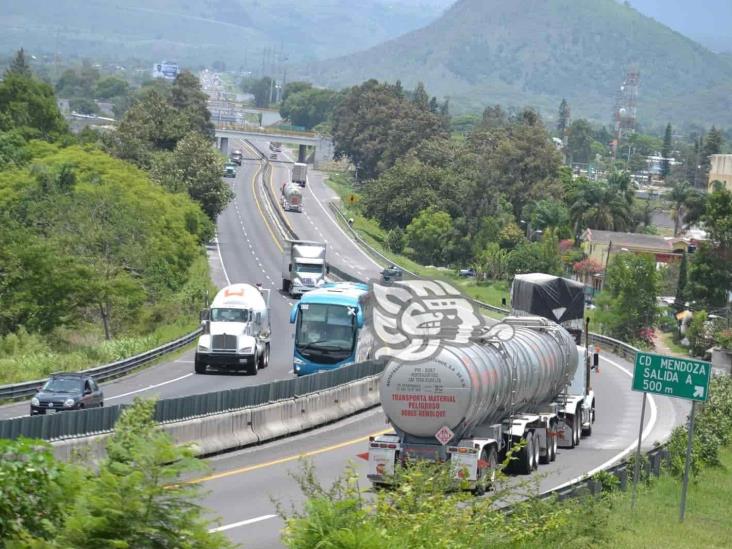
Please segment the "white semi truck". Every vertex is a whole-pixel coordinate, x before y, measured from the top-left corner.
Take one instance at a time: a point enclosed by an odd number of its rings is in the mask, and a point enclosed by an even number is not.
[[[302,187],[306,187],[307,177],[307,164],[303,163],[294,163],[292,171],[292,182],[297,184]]]
[[[281,200],[282,206],[285,211],[291,211],[302,212],[302,193],[299,186],[293,182],[287,182],[282,185],[281,192]]]
[[[397,463],[412,459],[436,459],[453,463],[455,477],[468,483],[470,488],[480,492],[491,481],[498,465],[513,446],[522,441],[510,466],[512,472],[529,474],[541,464],[555,461],[558,446],[572,448],[579,444],[582,435],[590,436],[595,414],[595,396],[589,384],[591,363],[584,347],[578,346],[572,334],[560,325],[541,316],[511,316],[465,346],[444,345],[434,358],[417,361],[400,360],[399,355],[388,362],[380,380],[380,398],[383,409],[395,432],[370,438],[368,478],[375,484],[388,484]]]
[[[282,290],[294,297],[299,296],[306,292],[322,286],[326,281],[326,276],[329,270],[326,260],[326,244],[312,241],[292,240],[286,240],[283,254],[282,279]]]
[[[203,332],[199,338],[194,361],[194,369],[197,374],[206,374],[208,366],[220,370],[245,370],[255,376],[260,368],[266,368],[269,364],[271,332],[269,314],[270,291],[247,284],[235,284],[226,287],[219,291],[208,309],[203,310],[201,314],[201,323]]]

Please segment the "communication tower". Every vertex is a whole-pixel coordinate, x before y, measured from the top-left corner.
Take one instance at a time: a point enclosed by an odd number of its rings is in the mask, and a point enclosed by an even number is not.
[[[638,67],[632,67],[627,72],[624,80],[617,93],[613,112],[614,140],[612,144],[613,154],[615,156],[621,140],[624,136],[635,133],[637,110],[637,102],[639,86],[640,73]]]

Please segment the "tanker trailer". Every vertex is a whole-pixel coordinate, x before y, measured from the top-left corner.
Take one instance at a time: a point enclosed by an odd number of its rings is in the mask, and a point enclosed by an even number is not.
[[[577,378],[583,378],[584,350],[577,347],[573,337],[565,329],[544,317],[509,317],[466,346],[444,345],[434,357],[420,361],[401,360],[398,355],[388,362],[380,380],[381,405],[395,432],[370,438],[368,455],[369,469],[368,478],[375,484],[388,484],[397,462],[418,459],[449,461],[453,464],[456,477],[465,481],[476,490],[482,489],[481,478],[490,479],[512,445],[524,441],[511,466],[512,471],[528,475],[540,464],[554,461],[558,445],[574,447],[580,439],[580,424],[574,416],[580,410],[584,394],[573,394],[572,388]]]
[[[300,189],[296,183],[291,182],[287,182],[283,184],[281,191],[282,195],[281,197],[283,209],[286,211],[293,211],[302,212],[302,194]]]

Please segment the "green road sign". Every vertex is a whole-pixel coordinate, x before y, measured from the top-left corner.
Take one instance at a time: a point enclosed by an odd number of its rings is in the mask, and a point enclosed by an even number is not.
[[[706,401],[708,397],[708,390],[711,373],[711,364],[707,362],[684,358],[637,352],[636,357],[632,388],[635,391],[645,392],[698,401]]]

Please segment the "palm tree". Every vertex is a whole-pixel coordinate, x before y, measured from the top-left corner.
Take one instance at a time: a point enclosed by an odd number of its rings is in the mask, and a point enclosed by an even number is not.
[[[570,196],[570,213],[577,233],[586,228],[605,230],[622,231],[628,230],[632,225],[632,190],[625,188],[621,185],[600,181],[586,181],[574,188]]]
[[[692,190],[690,185],[685,181],[677,181],[667,195],[667,200],[669,201],[671,208],[671,216],[674,223],[674,236],[678,235],[680,228],[686,212],[687,206]]]

